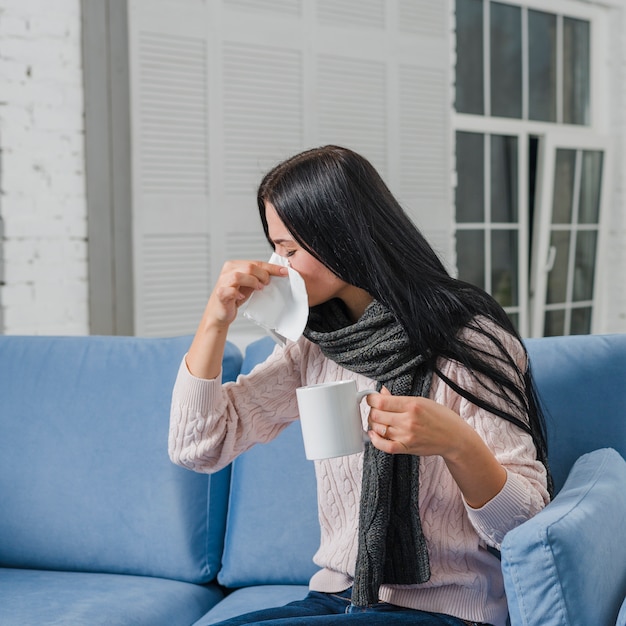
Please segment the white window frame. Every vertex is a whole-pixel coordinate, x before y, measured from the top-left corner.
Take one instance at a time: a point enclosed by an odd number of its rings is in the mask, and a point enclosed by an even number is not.
[[[484,136],[501,135],[516,137],[518,149],[517,160],[517,194],[518,217],[516,222],[491,222],[490,157],[490,141],[485,141],[484,194],[484,212],[485,218],[483,222],[456,222],[456,232],[467,230],[482,230],[487,234],[495,230],[518,230],[518,235],[518,304],[513,307],[505,307],[506,312],[516,314],[519,320],[518,324],[520,331],[526,333],[529,326],[529,277],[527,269],[529,264],[529,241],[530,225],[526,208],[528,204],[528,187],[522,182],[528,180],[528,134],[521,127],[513,131],[508,124],[504,130],[502,124],[488,125],[481,123],[482,118],[475,116],[462,116],[469,118],[462,128],[456,127],[457,131],[478,133]],[[490,237],[485,236],[485,289],[491,293],[492,260]]]
[[[453,112],[452,123],[454,132],[462,131],[494,135],[518,136],[518,203],[519,209],[518,222],[519,236],[518,263],[519,307],[514,307],[519,316],[518,330],[522,336],[538,336],[536,325],[537,313],[531,309],[539,301],[536,297],[531,300],[531,283],[528,254],[532,254],[530,265],[538,266],[541,253],[529,239],[530,228],[528,210],[529,173],[528,168],[528,147],[531,136],[539,138],[539,153],[544,149],[544,144],[551,145],[561,137],[568,136],[574,137],[581,146],[607,146],[604,137],[607,133],[608,81],[606,74],[608,51],[608,28],[605,10],[601,7],[570,0],[524,0],[503,3],[522,8],[522,116],[528,116],[528,72],[526,47],[527,9],[536,10],[589,21],[591,30],[590,43],[590,124],[586,126],[542,122],[525,119],[490,117],[489,26],[489,0],[483,0],[486,6],[483,15],[483,30],[486,40],[483,64],[485,116]],[[545,179],[540,171],[538,161],[535,209],[535,228],[546,217],[538,213],[545,211],[546,205],[539,202],[540,181]],[[594,320],[601,318],[600,286],[597,279],[594,297]],[[603,177],[602,204],[606,202],[608,194],[607,177]],[[596,277],[601,275],[602,256],[598,252],[596,260]],[[472,226],[471,224],[454,222],[455,232]],[[603,171],[609,172],[610,166],[607,147]],[[560,67],[557,79],[557,99],[561,98],[560,93]],[[561,115],[561,103],[557,100],[557,120]],[[601,238],[605,221],[601,216],[600,228]],[[490,263],[489,255],[485,255],[486,264]],[[515,224],[503,224],[504,229]],[[490,273],[488,264],[485,272]],[[557,21],[562,24],[560,16]]]
[[[598,269],[603,265],[605,232],[603,215],[606,211],[609,183],[611,156],[610,142],[607,137],[591,136],[586,133],[552,133],[540,142],[538,158],[538,172],[533,249],[533,262],[531,274],[531,337],[542,337],[544,333],[545,313],[552,308],[546,301],[548,277],[553,265],[553,259],[550,249],[551,234],[553,230],[552,217],[556,154],[558,149],[586,150],[601,151],[603,155],[603,160],[600,185],[600,203],[597,229],[591,225],[563,224],[563,230],[574,234],[586,230],[597,230],[596,259],[594,270],[594,287],[592,299],[588,304],[592,309],[591,332],[599,332],[599,319],[598,310],[604,290],[602,286]],[[564,309],[566,317],[566,331],[569,327],[573,307],[572,294],[572,286],[574,270],[574,248],[570,247],[568,263],[568,282],[565,302],[554,306],[558,310]],[[574,201],[574,218],[577,223],[578,197]],[[578,165],[575,184],[576,189],[580,184],[580,170]]]

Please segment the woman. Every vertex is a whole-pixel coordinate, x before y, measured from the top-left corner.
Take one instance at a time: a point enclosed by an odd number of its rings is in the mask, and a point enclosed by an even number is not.
[[[276,264],[243,261],[225,264],[178,376],[173,395],[169,452],[173,461],[196,471],[215,472],[257,442],[268,442],[297,417],[296,387],[333,380],[354,379],[359,390],[377,384],[382,393],[367,396],[369,442],[363,454],[316,462],[321,543],[314,560],[320,569],[310,581],[310,594],[303,601],[230,620],[226,624],[330,624],[349,619],[371,624],[388,623],[455,625],[481,623],[504,625],[507,611],[497,551],[506,532],[537,513],[549,501],[550,485],[543,425],[521,340],[502,308],[482,290],[450,277],[438,257],[396,201],[369,161],[349,150],[330,145],[299,154],[278,165],[263,179],[257,195],[261,221],[270,244],[304,278],[311,310],[303,338],[273,352],[268,360],[236,383],[220,384],[221,362],[228,329],[248,296],[288,270]]]

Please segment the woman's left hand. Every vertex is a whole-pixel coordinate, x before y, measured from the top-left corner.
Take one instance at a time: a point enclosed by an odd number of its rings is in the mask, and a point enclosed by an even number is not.
[[[394,396],[384,387],[380,394],[370,394],[366,399],[371,408],[369,416],[369,435],[373,445],[380,450],[393,454],[436,455],[449,456],[459,451],[464,441],[475,432],[457,413],[445,406],[423,397],[403,396]]]
[[[366,397],[371,408],[369,418],[369,434],[372,444],[382,451],[392,454],[412,454],[421,456],[438,455],[442,457],[470,507],[479,508],[499,493],[507,480],[507,472],[474,429],[450,408],[423,397],[392,396],[384,387],[380,394],[371,394]]]

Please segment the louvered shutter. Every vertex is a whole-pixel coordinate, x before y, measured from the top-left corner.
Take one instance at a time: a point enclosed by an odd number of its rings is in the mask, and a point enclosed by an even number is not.
[[[225,259],[269,257],[270,249],[262,234],[254,194],[262,176],[273,164],[305,148],[330,143],[349,146],[369,157],[415,220],[449,263],[452,249],[451,152],[450,117],[451,113],[450,4],[437,0],[181,0],[132,0],[131,41],[133,124],[136,304],[137,332],[143,334],[190,332],[194,329],[212,285]],[[239,320],[232,329],[232,339],[256,333],[247,321]]]
[[[451,2],[435,0],[398,0],[398,27],[400,38],[411,41],[410,52],[404,54],[398,69],[397,105],[398,109],[398,175],[397,186],[401,199],[411,212],[413,217],[449,269],[454,267],[453,237],[452,160],[453,147],[451,125],[453,86],[451,47],[452,28],[451,19]]]
[[[133,251],[135,295],[135,333],[139,335],[171,335],[187,333],[195,328],[207,297],[210,285],[210,226],[208,216],[209,189],[211,184],[208,165],[208,91],[206,13],[203,4],[194,2],[165,3],[130,1],[129,6],[129,46],[131,78],[132,176],[133,184]]]

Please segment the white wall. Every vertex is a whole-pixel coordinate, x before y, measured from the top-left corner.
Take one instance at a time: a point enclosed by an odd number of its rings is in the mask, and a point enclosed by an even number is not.
[[[88,332],[86,219],[80,0],[0,0],[0,213],[4,234],[0,252],[4,258],[0,289],[0,331],[9,334],[84,334]]]
[[[614,87],[615,93],[611,105],[610,126],[613,136],[620,138],[615,143],[613,155],[614,168],[611,174],[612,195],[608,217],[605,273],[603,283],[606,296],[605,303],[604,328],[605,332],[626,332],[626,37],[626,2],[620,0],[612,13],[611,26],[611,63],[609,78]]]

